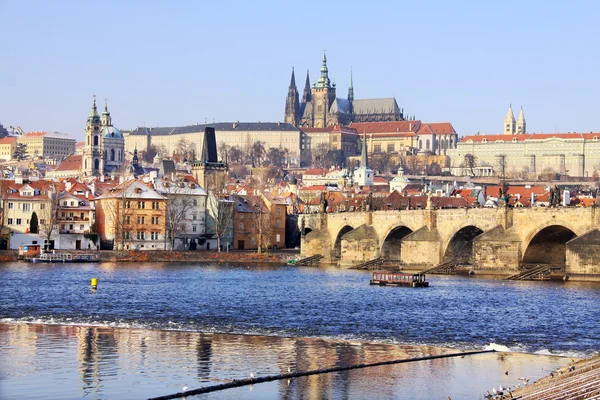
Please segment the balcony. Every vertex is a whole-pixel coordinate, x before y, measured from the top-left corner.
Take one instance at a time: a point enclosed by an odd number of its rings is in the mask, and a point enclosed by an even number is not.
[[[86,217],[82,218],[78,216],[59,216],[58,219],[60,221],[89,221],[89,217]]]

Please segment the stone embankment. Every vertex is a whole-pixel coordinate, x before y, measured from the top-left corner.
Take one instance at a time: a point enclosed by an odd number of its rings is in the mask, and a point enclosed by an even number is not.
[[[600,398],[600,356],[595,357],[577,362],[571,364],[552,372],[549,376],[536,381],[534,384],[508,392],[496,397],[505,399],[542,400],[553,400],[596,399]]]
[[[234,251],[226,252],[204,251],[90,251],[55,251],[73,254],[97,254],[101,262],[146,262],[150,263],[159,262],[220,262],[243,263],[285,263],[291,258],[297,258],[298,254],[285,251],[281,251],[257,254],[256,251]],[[5,261],[17,261],[18,257],[18,252],[13,250],[0,251],[0,262]]]

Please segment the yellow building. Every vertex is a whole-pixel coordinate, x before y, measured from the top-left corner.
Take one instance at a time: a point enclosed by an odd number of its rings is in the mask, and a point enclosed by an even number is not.
[[[68,134],[56,132],[30,132],[17,138],[17,143],[27,145],[27,155],[31,157],[42,157],[63,158],[75,153],[76,140],[69,136]]]
[[[15,151],[16,147],[17,137],[6,137],[1,139],[0,140],[0,161],[7,161],[11,160]]]

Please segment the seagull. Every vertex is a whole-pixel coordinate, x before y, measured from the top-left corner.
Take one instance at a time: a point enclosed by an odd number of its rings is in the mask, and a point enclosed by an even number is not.
[[[182,388],[182,392],[183,392],[187,391],[188,387],[187,384],[184,384]]]
[[[554,372],[551,372],[550,375],[552,379],[554,376]]]
[[[569,367],[569,372],[573,372],[575,369],[574,365],[573,365]]]
[[[487,391],[486,395],[484,397],[487,399],[491,399],[492,397],[491,393],[488,391]]]
[[[524,377],[520,377],[519,380],[525,381],[525,378]]]
[[[253,372],[250,372],[250,378],[253,379],[254,379],[255,376]]]
[[[492,391],[494,394],[495,395],[498,393],[495,387],[494,389],[493,387]]]
[[[558,371],[559,375],[562,375],[563,373],[563,371],[559,369]]]
[[[291,368],[288,366],[287,370],[289,374],[290,372],[291,374]]]

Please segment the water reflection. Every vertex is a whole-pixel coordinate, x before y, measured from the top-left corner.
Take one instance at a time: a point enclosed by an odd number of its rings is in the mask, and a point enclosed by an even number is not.
[[[262,376],[309,370],[443,354],[457,351],[427,346],[419,347],[312,339],[127,329],[118,328],[47,325],[0,324],[0,350],[4,356],[2,375],[2,398],[112,398],[143,398],[178,392],[185,383],[190,389],[249,377],[250,372]],[[286,399],[369,398],[376,392],[378,398],[432,398],[446,392],[446,387],[460,398],[471,398],[478,386],[482,389],[495,383],[489,379],[507,380],[522,376],[531,376],[533,368],[543,377],[542,369],[565,364],[566,360],[555,357],[535,357],[516,354],[506,355],[492,354],[486,357],[474,356],[405,364],[399,364],[317,375],[256,385],[251,389],[241,388],[199,398],[277,398]],[[417,384],[424,397],[416,396],[408,390]],[[474,389],[464,389],[465,382]],[[454,383],[462,381],[462,386]]]

